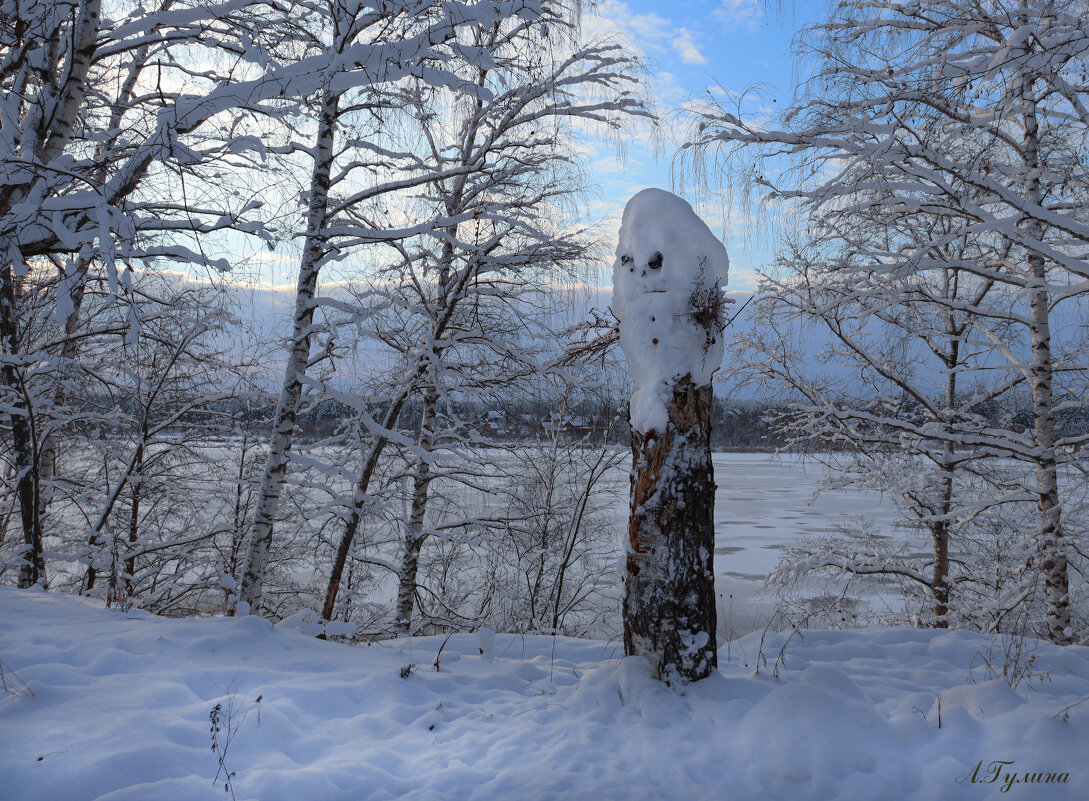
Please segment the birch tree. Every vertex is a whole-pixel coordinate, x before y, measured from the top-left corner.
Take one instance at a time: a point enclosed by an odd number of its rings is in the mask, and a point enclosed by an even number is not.
[[[254,207],[245,201],[221,203],[192,202],[182,183],[180,193],[167,190],[172,176],[193,175],[192,165],[218,159],[238,146],[211,136],[184,145],[181,138],[196,131],[226,109],[236,109],[262,97],[260,92],[229,93],[232,75],[192,67],[198,49],[211,58],[228,52],[236,62],[246,61],[246,46],[260,52],[264,36],[246,36],[248,12],[256,3],[234,1],[180,8],[173,0],[161,0],[150,8],[124,3],[103,4],[98,1],[45,2],[13,0],[0,7],[4,23],[0,39],[0,247],[0,336],[3,340],[2,399],[10,425],[24,544],[28,557],[20,584],[45,583],[41,518],[49,496],[42,486],[42,470],[53,462],[55,425],[49,421],[48,404],[63,405],[64,398],[28,391],[27,372],[43,377],[42,360],[55,366],[73,361],[83,337],[77,331],[88,271],[96,264],[105,267],[111,290],[125,292],[115,261],[159,256],[204,266],[227,266],[191,245],[193,236],[241,226],[241,216]],[[18,285],[35,267],[47,264],[56,270],[53,314],[68,333],[50,351],[33,352],[32,321],[19,316]],[[156,196],[139,192],[149,182],[164,190]]]
[[[356,158],[355,141],[346,135],[347,122],[369,109],[380,116],[386,102],[374,95],[376,88],[413,77],[427,84],[443,85],[472,96],[486,96],[486,90],[443,66],[452,57],[486,65],[491,59],[486,48],[444,46],[455,39],[458,29],[493,25],[509,16],[536,17],[537,11],[523,2],[467,4],[414,0],[406,3],[376,5],[314,2],[297,4],[299,46],[309,53],[334,55],[309,98],[314,130],[312,141],[287,146],[307,154],[309,165],[305,214],[299,235],[302,245],[288,353],[262,484],[255,508],[246,560],[240,577],[238,599],[242,611],[259,608],[276,518],[287,474],[299,406],[311,353],[319,276],[324,267],[361,244],[389,238],[356,212],[372,199],[436,179],[429,173],[394,178],[366,158]]]
[[[416,83],[400,92],[399,103],[408,111],[407,146],[400,151],[404,174],[421,177],[421,190],[405,202],[415,237],[388,237],[394,266],[379,272],[371,301],[389,307],[372,336],[395,353],[402,367],[382,422],[369,425],[372,444],[360,471],[352,507],[339,542],[323,610],[327,617],[333,614],[336,592],[367,495],[373,468],[405,403],[418,399],[422,412],[411,453],[416,466],[398,576],[396,627],[402,634],[410,629],[421,550],[429,536],[427,522],[428,492],[435,478],[436,449],[476,443],[465,422],[439,410],[448,397],[484,398],[504,387],[506,392],[541,368],[540,343],[549,338],[536,310],[549,303],[548,281],[567,278],[587,256],[592,243],[584,231],[562,217],[580,189],[572,146],[578,125],[614,133],[633,117],[649,115],[640,93],[637,61],[619,46],[606,42],[581,43],[569,9],[560,4],[545,6],[541,16],[467,31],[458,48],[491,53],[488,64],[467,64],[459,75],[484,92],[460,97]]]
[[[1085,198],[1087,184],[1085,55],[1089,54],[1084,2],[955,3],[939,0],[917,3],[840,2],[828,20],[807,30],[799,40],[799,49],[818,69],[797,102],[771,125],[759,125],[719,106],[701,116],[690,147],[719,148],[757,160],[748,177],[782,207],[801,207],[817,234],[847,241],[846,256],[887,276],[921,276],[955,269],[969,278],[968,294],[941,299],[942,315],[969,316],[976,341],[989,340],[996,391],[1023,382],[1031,392],[1031,428],[956,432],[943,426],[927,429],[956,453],[1014,458],[1030,467],[1033,476],[1018,488],[1037,507],[1032,563],[1044,580],[1047,637],[1058,643],[1072,642],[1068,537],[1063,525],[1060,467],[1086,434],[1058,435],[1055,414],[1082,401],[1062,391],[1062,376],[1085,365],[1080,353],[1057,346],[1050,327],[1055,308],[1089,292],[1086,246],[1089,242]],[[879,237],[861,242],[845,233],[854,213],[875,199],[890,214],[910,215],[921,222],[911,243],[890,253]],[[1006,334],[995,327],[998,318],[1014,328]],[[972,294],[986,286],[989,292],[974,304]]]
[[[870,227],[857,213],[849,223],[830,226],[820,234],[822,247],[795,247],[782,254],[779,275],[765,277],[752,312],[754,325],[734,342],[738,373],[783,397],[790,410],[778,414],[777,424],[793,434],[790,447],[812,451],[835,470],[827,485],[860,487],[888,493],[901,509],[907,525],[927,533],[929,556],[914,558],[888,550],[880,540],[851,537],[824,540],[787,553],[772,580],[780,585],[803,578],[806,570],[901,581],[905,599],[923,596],[931,614],[921,619],[937,628],[975,617],[976,594],[956,599],[955,587],[971,580],[976,568],[956,541],[1001,504],[1020,499],[993,494],[994,462],[982,448],[964,448],[962,442],[983,439],[994,424],[993,405],[1009,401],[1024,379],[1017,373],[993,381],[980,378],[993,375],[993,336],[1007,326],[999,311],[989,316],[979,314],[994,288],[993,282],[981,282],[956,265],[968,256],[954,243],[941,252],[929,252],[931,266],[901,277],[870,260],[878,251],[888,254],[912,248],[916,230],[934,222],[909,214],[893,215]],[[810,332],[829,338],[816,365],[795,343]],[[829,362],[852,367],[849,377],[823,369]],[[881,206],[857,204],[870,212]]]
[[[98,413],[106,436],[98,442],[91,465],[102,470],[94,484],[103,492],[87,534],[90,554],[81,592],[93,592],[98,576],[104,573],[108,582],[105,594],[108,602],[123,603],[149,589],[142,561],[153,553],[157,561],[168,554],[195,550],[196,544],[209,537],[211,528],[200,524],[199,503],[188,503],[196,493],[182,489],[190,479],[200,476],[205,456],[196,445],[212,431],[216,404],[230,398],[236,389],[231,358],[218,348],[217,338],[231,321],[215,288],[145,272],[133,284],[142,307],[141,336],[127,336],[119,348],[104,337],[100,342],[94,379],[98,397],[111,399]],[[166,593],[166,583],[160,575],[157,589]]]

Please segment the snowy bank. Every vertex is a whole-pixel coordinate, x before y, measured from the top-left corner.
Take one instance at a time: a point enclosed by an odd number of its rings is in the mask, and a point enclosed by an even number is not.
[[[983,655],[1001,670],[1003,656],[988,638],[972,633],[879,628],[807,632],[788,643],[778,679],[770,675],[786,635],[767,635],[761,660],[759,632],[720,650],[721,671],[680,695],[647,678],[645,662],[618,659],[622,649],[606,643],[542,637],[456,635],[444,644],[437,672],[433,665],[444,639],[433,637],[355,647],[320,641],[257,618],[172,620],[106,610],[75,598],[0,588],[0,655],[11,691],[0,694],[0,797],[8,801],[192,801],[230,797],[214,779],[222,752],[237,799],[268,801],[359,801],[363,799],[583,799],[802,800],[1083,799],[1089,796],[1089,702],[1061,711],[1089,695],[1089,648],[1038,646],[1030,670],[1050,676],[1025,680],[1013,691],[1002,678],[988,680]],[[221,711],[219,752],[212,752],[209,714],[218,703]],[[1052,783],[1003,785],[1008,775],[1053,775]],[[989,783],[988,764],[1009,761]],[[222,737],[235,729],[225,753]]]

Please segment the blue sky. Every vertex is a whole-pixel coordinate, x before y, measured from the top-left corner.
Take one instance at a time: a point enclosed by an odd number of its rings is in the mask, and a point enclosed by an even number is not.
[[[621,33],[635,50],[650,62],[651,87],[658,109],[666,118],[659,131],[660,143],[655,147],[647,130],[626,141],[624,160],[618,160],[611,146],[596,147],[588,173],[597,190],[591,202],[590,215],[605,219],[605,230],[611,234],[619,225],[619,216],[628,197],[648,185],[671,189],[697,205],[698,211],[727,244],[732,260],[730,290],[754,289],[755,269],[769,260],[768,236],[754,236],[740,209],[729,213],[724,199],[708,200],[707,187],[687,186],[669,173],[673,155],[684,134],[684,122],[673,113],[689,100],[703,96],[710,89],[739,95],[759,89],[744,106],[754,113],[788,103],[793,93],[795,69],[789,45],[796,30],[822,12],[824,2],[777,3],[773,0],[680,0],[672,4],[647,0],[607,0],[583,23],[587,34]]]
[[[614,143],[593,139],[585,142],[585,176],[593,187],[587,198],[586,219],[600,223],[605,242],[614,244],[625,202],[638,191],[653,186],[672,190],[687,198],[726,244],[731,258],[730,291],[745,291],[755,289],[755,270],[770,260],[769,232],[754,229],[740,209],[729,210],[726,200],[713,194],[716,187],[687,186],[673,179],[670,169],[674,154],[684,138],[686,123],[678,111],[689,101],[705,96],[709,88],[739,95],[759,89],[743,107],[753,115],[787,104],[793,92],[794,62],[789,45],[796,30],[824,10],[825,0],[679,0],[670,4],[656,0],[605,0],[582,17],[585,38],[618,34],[648,63],[649,88],[662,121],[655,135],[646,125],[624,137],[622,159]],[[236,269],[236,278],[245,273],[264,287],[293,292],[299,255],[294,247],[285,247],[272,254],[262,249],[248,253],[252,261],[246,269]],[[611,260],[601,265],[592,282],[607,293],[611,278]]]

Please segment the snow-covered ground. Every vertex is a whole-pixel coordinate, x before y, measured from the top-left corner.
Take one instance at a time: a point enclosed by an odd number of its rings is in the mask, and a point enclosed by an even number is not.
[[[99,608],[77,598],[0,588],[0,655],[10,691],[0,693],[0,797],[7,801],[199,801],[232,797],[214,779],[222,754],[236,799],[267,801],[358,801],[380,799],[541,801],[545,799],[738,801],[1011,799],[1080,801],[1089,796],[1089,702],[1063,710],[1089,696],[1089,648],[1026,645],[1034,674],[1012,690],[1002,678],[989,679],[984,657],[1001,670],[1001,645],[977,634],[882,628],[808,632],[788,642],[778,678],[772,675],[785,635],[768,634],[761,650],[759,632],[733,643],[719,673],[679,694],[646,677],[646,662],[623,660],[616,644],[540,637],[457,635],[444,644],[438,670],[432,665],[444,639],[434,637],[355,647],[317,640],[257,618],[172,620]],[[218,751],[212,751],[210,712],[222,709]],[[1009,784],[1007,777],[1048,779],[1051,783]]]

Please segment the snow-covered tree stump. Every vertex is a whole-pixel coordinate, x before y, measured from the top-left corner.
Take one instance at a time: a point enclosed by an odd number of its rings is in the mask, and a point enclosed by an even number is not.
[[[721,288],[729,275],[726,249],[683,199],[662,190],[648,189],[634,195],[625,208],[614,270],[613,309],[620,323],[620,343],[634,384],[628,412],[632,433],[631,507],[623,605],[625,654],[648,658],[655,676],[673,685],[705,678],[717,664],[716,612],[713,577],[714,530],[713,517],[715,487],[710,450],[711,377],[722,361],[723,298]]]

